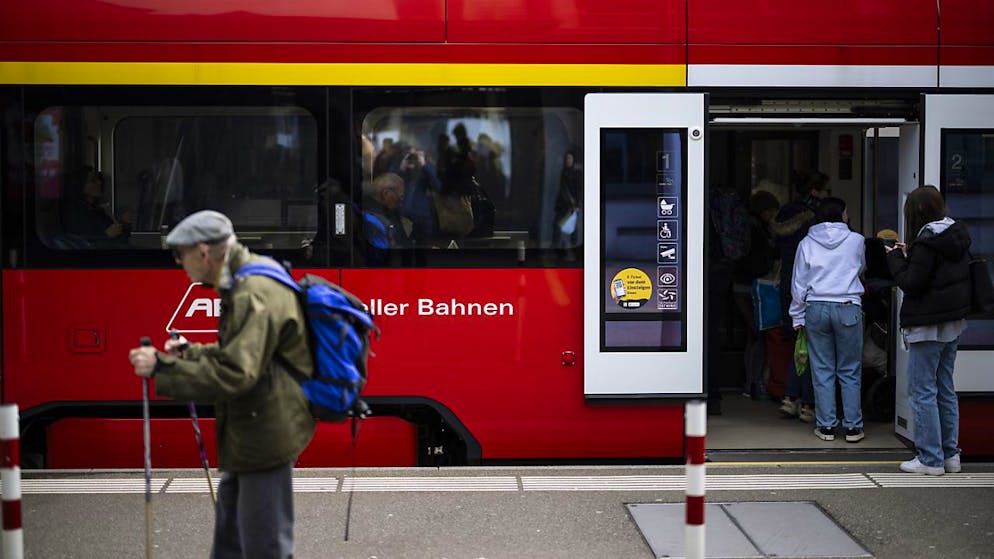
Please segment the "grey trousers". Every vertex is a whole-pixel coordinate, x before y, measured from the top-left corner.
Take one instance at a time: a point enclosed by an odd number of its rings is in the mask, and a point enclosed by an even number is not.
[[[293,555],[293,524],[294,520],[292,478],[293,461],[282,466],[267,470],[236,473],[224,472],[219,483],[213,547],[210,555],[211,559],[290,559]]]

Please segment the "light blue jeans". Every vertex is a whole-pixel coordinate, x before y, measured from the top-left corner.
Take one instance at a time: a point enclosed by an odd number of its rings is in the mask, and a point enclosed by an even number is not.
[[[958,431],[959,417],[958,402],[954,387],[953,374],[959,338],[950,342],[940,342],[930,341],[911,343],[909,347],[908,374],[908,388],[914,420],[914,435],[919,461],[930,467],[944,467],[944,459],[952,457],[959,453],[958,444]]]
[[[844,418],[843,424],[846,429],[863,429],[861,409],[861,386],[863,335],[861,307],[856,304],[812,301],[807,303],[805,315],[805,332],[807,336],[809,356],[815,399],[816,422],[818,427],[833,428],[838,424],[836,408],[836,379],[841,387]]]

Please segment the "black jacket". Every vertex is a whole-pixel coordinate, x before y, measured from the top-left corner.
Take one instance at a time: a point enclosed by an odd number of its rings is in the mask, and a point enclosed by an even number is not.
[[[930,325],[965,318],[971,307],[970,300],[969,249],[971,241],[968,231],[962,223],[956,222],[939,234],[933,234],[927,229],[909,245],[907,259],[900,250],[893,250],[887,255],[889,267],[897,284],[905,294],[900,314],[901,327]]]

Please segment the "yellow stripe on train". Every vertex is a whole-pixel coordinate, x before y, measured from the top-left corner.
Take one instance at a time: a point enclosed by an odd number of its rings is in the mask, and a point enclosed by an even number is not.
[[[264,63],[186,62],[0,62],[0,84],[111,85],[356,85],[473,86],[618,86],[682,87],[686,85],[686,66],[679,64],[500,64],[356,63]]]

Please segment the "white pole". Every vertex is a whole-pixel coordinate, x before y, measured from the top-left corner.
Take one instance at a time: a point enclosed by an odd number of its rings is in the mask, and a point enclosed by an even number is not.
[[[3,559],[23,559],[23,536],[21,510],[21,492],[19,430],[19,412],[16,404],[0,405],[0,484],[2,484],[2,522],[3,526],[2,539]]]
[[[685,407],[686,488],[685,492],[686,500],[685,553],[686,559],[703,559],[705,555],[705,517],[704,512],[706,485],[705,447],[706,425],[706,404],[702,401],[688,401]]]

